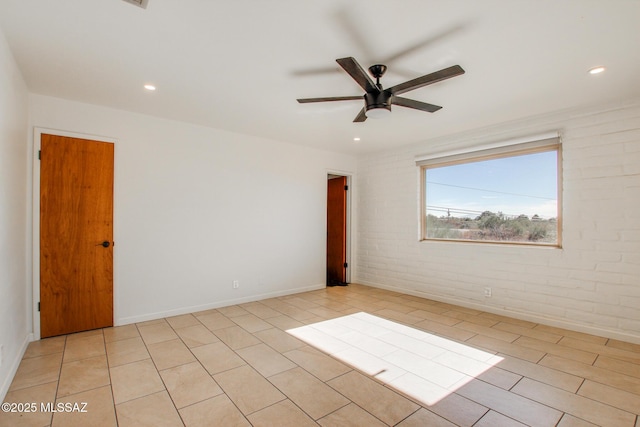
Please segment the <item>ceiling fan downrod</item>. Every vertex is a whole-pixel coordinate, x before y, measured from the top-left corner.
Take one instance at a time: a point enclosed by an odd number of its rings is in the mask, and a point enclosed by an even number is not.
[[[368,69],[370,73],[376,80],[376,86],[382,91],[382,87],[380,83],[380,79],[385,73],[387,69],[387,66],[382,64],[376,64],[371,66]]]

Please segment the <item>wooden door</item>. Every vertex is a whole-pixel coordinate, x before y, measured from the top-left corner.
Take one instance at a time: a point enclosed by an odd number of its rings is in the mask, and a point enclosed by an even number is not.
[[[327,221],[327,285],[346,285],[346,215],[347,185],[346,176],[328,179]]]
[[[114,147],[112,143],[43,134],[41,138],[40,217],[40,318],[42,338],[104,327],[113,326],[113,181]]]

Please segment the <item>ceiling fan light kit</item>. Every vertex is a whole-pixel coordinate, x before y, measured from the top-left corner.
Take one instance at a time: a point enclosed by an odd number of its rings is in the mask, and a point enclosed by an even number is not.
[[[387,107],[374,107],[367,110],[365,114],[367,118],[376,119],[376,120],[381,119],[383,119],[389,116],[391,112],[391,107],[389,106]]]
[[[353,122],[363,122],[368,118],[378,118],[388,116],[391,111],[391,104],[433,113],[443,107],[397,96],[403,93],[413,90],[453,77],[466,73],[458,64],[394,86],[384,90],[379,80],[388,68],[382,64],[376,64],[369,67],[369,72],[376,80],[375,84],[356,60],[352,56],[335,60],[365,91],[364,97],[353,96],[314,98],[305,98],[296,100],[300,103],[339,101],[364,99],[364,106]]]
[[[373,114],[381,117],[386,115],[385,112],[391,112],[391,96],[387,91],[382,91],[378,93],[366,93],[364,96],[365,102],[365,106],[367,117],[373,118]]]

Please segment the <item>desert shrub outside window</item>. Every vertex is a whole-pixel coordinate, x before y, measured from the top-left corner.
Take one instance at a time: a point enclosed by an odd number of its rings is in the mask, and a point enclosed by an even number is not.
[[[421,171],[421,236],[423,240],[443,240],[517,244],[561,247],[561,144],[556,133],[554,137],[547,135],[522,142],[501,143],[475,150],[422,157],[415,160]]]

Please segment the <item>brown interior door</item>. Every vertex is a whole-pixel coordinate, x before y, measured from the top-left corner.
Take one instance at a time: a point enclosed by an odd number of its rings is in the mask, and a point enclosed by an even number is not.
[[[328,179],[327,223],[327,285],[341,285],[346,284],[346,195],[346,176]]]
[[[113,325],[113,185],[114,147],[112,143],[43,134],[41,138],[40,217],[40,310],[41,338],[94,329]]]

